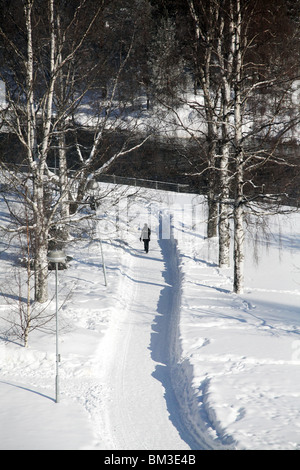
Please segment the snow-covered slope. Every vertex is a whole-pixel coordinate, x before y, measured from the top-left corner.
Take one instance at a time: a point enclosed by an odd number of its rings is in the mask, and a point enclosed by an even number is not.
[[[61,395],[60,403],[55,403],[55,324],[50,331],[33,331],[29,339],[29,348],[25,349],[7,332],[8,326],[4,319],[12,306],[3,299],[15,300],[7,284],[12,285],[15,272],[12,262],[13,246],[8,247],[2,242],[0,276],[1,294],[0,301],[0,449],[79,449],[130,450],[247,449],[298,449],[300,445],[299,415],[300,411],[300,323],[299,306],[300,284],[300,215],[294,214],[270,219],[271,235],[268,240],[250,232],[246,250],[245,295],[232,295],[232,269],[218,269],[216,240],[205,240],[205,205],[202,197],[143,189],[136,196],[123,199],[116,212],[104,215],[102,206],[98,213],[99,218],[92,243],[88,238],[68,247],[68,254],[73,257],[68,270],[59,272],[59,302],[66,300],[59,314],[60,383]],[[144,253],[138,234],[145,221],[153,228],[149,254]],[[105,287],[99,240],[101,234],[108,283]],[[50,291],[54,292],[54,273],[49,274]],[[1,219],[5,219],[5,207],[1,205]],[[55,311],[55,304],[52,300],[48,311]]]

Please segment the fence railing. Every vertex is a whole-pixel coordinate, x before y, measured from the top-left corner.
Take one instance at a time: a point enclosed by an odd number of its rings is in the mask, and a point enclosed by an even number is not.
[[[169,182],[149,179],[122,176],[106,174],[95,175],[95,180],[98,182],[105,182],[115,184],[126,185],[149,188],[160,190],[170,191],[175,192],[196,192],[189,184]],[[24,173],[28,172],[28,166],[23,164],[18,164],[16,165],[7,165],[15,168],[17,167],[19,171]],[[58,168],[49,168],[53,173],[57,173]],[[72,174],[77,172],[69,169],[69,174],[72,178]]]
[[[145,187],[160,190],[170,191],[177,192],[189,192],[189,186],[188,184],[168,182],[162,181],[139,178],[114,175],[102,174],[104,175],[98,175],[95,179],[100,182],[110,182],[108,183],[127,185],[141,187]]]

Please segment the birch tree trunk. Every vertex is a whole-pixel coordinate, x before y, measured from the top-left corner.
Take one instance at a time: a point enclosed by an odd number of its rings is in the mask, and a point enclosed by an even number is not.
[[[216,139],[212,138],[210,141],[208,151],[208,212],[207,233],[207,237],[210,238],[216,237],[218,233],[219,207],[218,200],[216,194],[216,170],[215,166],[216,154]],[[211,135],[217,135],[212,132]]]
[[[216,166],[216,155],[218,136],[218,117],[216,109],[218,102],[218,89],[212,89],[211,77],[214,73],[214,59],[213,55],[214,49],[215,32],[219,14],[219,7],[218,3],[212,3],[208,6],[201,3],[200,10],[196,11],[194,0],[188,0],[189,10],[190,15],[194,22],[195,48],[195,54],[199,56],[200,43],[204,42],[206,46],[204,52],[203,59],[196,57],[195,61],[198,65],[197,71],[204,97],[205,116],[207,127],[207,134],[206,139],[208,146],[207,162],[208,192],[207,196],[208,208],[207,237],[210,238],[217,236],[219,211],[218,202],[218,180]],[[200,15],[201,9],[205,11],[206,23],[206,28],[201,26],[201,20]]]
[[[229,164],[230,142],[229,111],[229,106],[230,88],[228,83],[224,77],[223,81],[222,100],[222,113],[223,117],[222,122],[222,145],[220,165],[220,182],[219,225],[219,267],[229,267],[230,263],[230,235],[229,212],[229,199],[230,189],[229,172],[228,168]]]
[[[44,191],[43,184],[36,183],[36,189],[35,193],[36,197],[36,203],[38,206],[35,216],[35,300],[40,303],[45,303],[48,299],[48,262],[47,258],[48,248],[48,230],[47,221],[45,215],[43,200]]]
[[[242,55],[241,51],[242,45],[241,30],[242,20],[240,0],[235,0],[236,4],[235,44],[236,57],[235,58],[235,87],[234,110],[234,126],[235,136],[234,140],[235,146],[235,190],[234,213],[234,292],[239,294],[243,292],[244,282],[244,205],[243,196],[244,174],[244,156],[242,138],[242,126],[243,122],[242,115],[241,90],[242,68]]]
[[[220,165],[220,192],[219,215],[219,268],[225,268],[230,266],[230,235],[229,212],[229,182],[228,173],[229,151],[229,144],[224,144],[222,149],[222,153]]]
[[[222,130],[221,143],[220,180],[220,199],[219,232],[219,265],[221,268],[230,266],[230,235],[229,212],[230,183],[229,172],[229,161],[232,133],[231,128],[230,117],[232,108],[231,103],[232,83],[234,59],[234,33],[233,14],[234,8],[230,0],[228,13],[222,9],[220,14],[219,23],[219,37],[217,47],[218,66],[220,70],[222,92],[221,95],[221,104]],[[227,14],[229,14],[229,19],[226,19]]]
[[[69,189],[67,169],[66,140],[66,126],[64,118],[63,120],[64,112],[64,108],[66,108],[68,104],[65,98],[64,70],[62,66],[63,59],[62,57],[62,53],[64,42],[64,35],[61,26],[61,14],[59,10],[56,15],[57,31],[57,58],[58,76],[57,83],[56,104],[60,117],[57,127],[58,133],[57,139],[58,143],[59,177],[60,204],[61,208],[60,211],[62,220],[68,221],[70,216],[70,204]],[[64,223],[59,229],[60,237],[62,242],[67,241],[69,237],[69,227],[67,223]],[[72,87],[72,81],[71,78],[67,86]],[[69,68],[71,67],[69,63]]]
[[[35,268],[35,301],[42,303],[48,301],[48,285],[47,281],[48,273],[48,263],[47,259],[48,245],[48,236],[49,228],[44,200],[44,175],[50,139],[55,77],[55,38],[54,15],[54,0],[49,0],[50,42],[49,86],[45,96],[42,114],[43,131],[41,144],[38,147],[37,140],[36,115],[34,93],[34,59],[32,33],[33,33],[32,22],[32,10],[34,2],[31,0],[27,0],[25,8],[27,35],[27,81],[26,85],[27,95],[27,120],[28,124],[27,137],[28,161],[33,177],[33,201],[32,205],[34,217],[34,230],[35,244],[34,248]]]

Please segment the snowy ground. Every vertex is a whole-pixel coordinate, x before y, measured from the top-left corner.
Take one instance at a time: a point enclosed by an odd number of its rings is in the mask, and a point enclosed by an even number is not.
[[[70,294],[59,313],[60,387],[60,402],[55,404],[55,344],[54,323],[52,332],[36,331],[31,334],[27,350],[6,332],[7,326],[3,319],[10,307],[1,295],[0,304],[0,449],[190,450],[203,449],[300,449],[300,317],[299,313],[300,287],[300,214],[270,218],[271,234],[268,240],[256,233],[256,244],[252,239],[250,230],[246,253],[246,289],[243,295],[232,295],[232,269],[221,270],[216,266],[217,252],[216,240],[205,240],[205,206],[201,197],[143,189],[134,197],[127,197],[120,203],[118,217],[103,216],[103,207],[98,212],[99,220],[92,243],[87,239],[68,247],[68,254],[74,257],[68,270],[59,272],[59,298],[61,303]],[[13,246],[8,247],[2,242],[0,276],[1,292],[14,301],[15,297],[9,289],[13,278]],[[152,233],[149,253],[145,255],[138,233],[145,222],[151,223]],[[98,236],[101,235],[108,283],[105,287]],[[54,273],[50,273],[49,284],[53,294],[55,284]],[[4,206],[0,205],[1,224],[6,218]],[[48,308],[55,312],[54,300]]]

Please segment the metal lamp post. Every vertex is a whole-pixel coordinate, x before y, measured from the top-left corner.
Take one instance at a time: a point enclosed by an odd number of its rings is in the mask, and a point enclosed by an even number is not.
[[[54,250],[48,253],[48,261],[55,263],[56,269],[56,378],[55,383],[56,399],[56,403],[60,402],[59,401],[59,369],[60,355],[58,349],[58,265],[59,263],[63,263],[66,261],[66,257],[65,253],[61,250]]]

